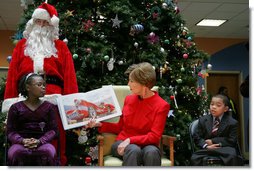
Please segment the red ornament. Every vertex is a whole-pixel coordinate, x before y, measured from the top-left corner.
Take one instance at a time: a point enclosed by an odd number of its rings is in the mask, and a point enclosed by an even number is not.
[[[157,19],[159,15],[158,12],[154,12],[153,15],[152,13],[153,19]]]
[[[186,59],[188,58],[188,54],[184,53],[186,54],[183,54],[183,58]]]
[[[92,30],[92,27],[96,24],[94,23],[90,20],[85,21],[87,22],[83,22],[83,27],[85,31],[86,32],[88,32],[91,28]]]
[[[86,157],[85,160],[86,165],[91,165],[91,157]]]
[[[170,97],[170,100],[174,101],[172,100],[174,100],[174,96],[172,94]]]

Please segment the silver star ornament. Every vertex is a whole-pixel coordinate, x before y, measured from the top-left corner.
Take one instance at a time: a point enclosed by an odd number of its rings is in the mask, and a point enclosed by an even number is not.
[[[120,28],[120,23],[123,21],[118,19],[118,17],[117,13],[114,19],[111,19],[113,23],[113,26],[111,27],[116,27]]]

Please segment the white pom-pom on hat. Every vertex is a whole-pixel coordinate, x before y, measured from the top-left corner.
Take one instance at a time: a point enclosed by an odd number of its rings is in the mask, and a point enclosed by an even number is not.
[[[56,27],[57,26],[59,25],[59,18],[54,15],[51,19],[51,24]]]

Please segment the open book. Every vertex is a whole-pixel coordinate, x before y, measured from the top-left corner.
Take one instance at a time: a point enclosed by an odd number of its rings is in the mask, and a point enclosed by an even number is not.
[[[82,93],[77,93],[66,95],[59,96],[57,99],[57,102],[62,122],[63,126],[65,130],[82,126],[86,125],[91,118],[95,118],[97,121],[101,121],[116,117],[122,114],[121,109],[118,102],[114,91],[112,86],[103,86],[102,88],[96,89],[88,92]]]

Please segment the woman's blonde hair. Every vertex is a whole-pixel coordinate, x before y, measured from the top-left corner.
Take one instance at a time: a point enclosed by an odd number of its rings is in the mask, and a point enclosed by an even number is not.
[[[135,64],[131,65],[125,72],[125,74],[129,75],[130,78],[135,81],[151,89],[155,84],[156,82],[156,74],[155,70],[151,64],[147,62],[141,62],[143,63]]]

